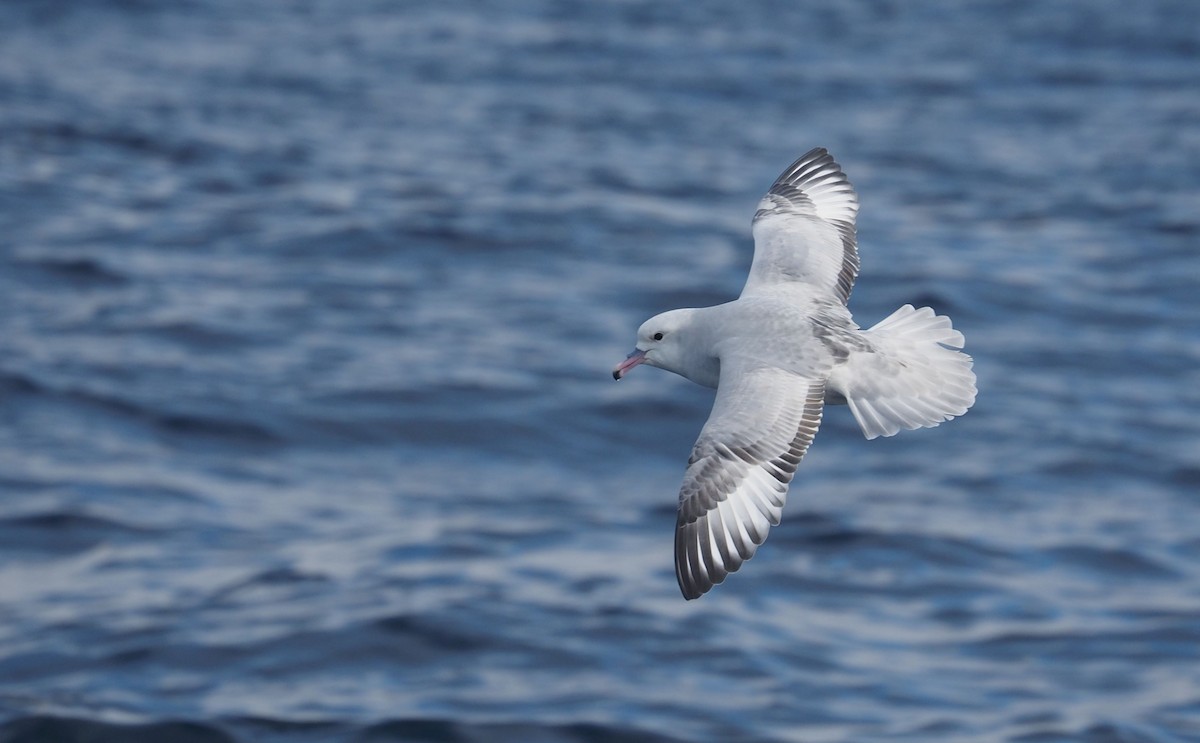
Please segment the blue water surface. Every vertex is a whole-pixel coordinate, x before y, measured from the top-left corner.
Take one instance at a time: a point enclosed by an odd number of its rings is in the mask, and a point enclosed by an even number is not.
[[[368,742],[995,741],[1200,741],[1200,5],[1189,0],[1021,2],[506,2],[7,1],[0,5],[0,741]],[[969,415],[937,428],[866,442],[846,409],[831,409],[794,483],[783,522],[747,568],[696,603],[679,597],[671,557],[677,487],[712,392],[648,367],[615,384],[609,375],[644,318],[666,309],[726,302],[739,292],[751,257],[749,222],[758,199],[785,164],[813,146],[828,146],[858,187],[863,271],[850,307],[866,326],[908,301],[952,315],[975,359],[981,395]]]

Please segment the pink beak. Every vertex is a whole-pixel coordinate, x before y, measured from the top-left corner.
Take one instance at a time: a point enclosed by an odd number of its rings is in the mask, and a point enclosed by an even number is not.
[[[636,350],[627,356],[625,360],[620,363],[614,368],[612,373],[614,380],[620,380],[629,370],[645,361],[645,351],[640,350]]]

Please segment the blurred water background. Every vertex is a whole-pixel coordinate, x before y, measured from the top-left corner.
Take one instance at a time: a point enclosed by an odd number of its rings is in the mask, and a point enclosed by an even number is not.
[[[0,742],[451,741],[533,743],[625,741],[1197,741],[1200,732],[1200,5],[1189,0],[1030,2],[489,2],[7,1],[0,5]],[[795,482],[783,523],[747,568],[697,603],[679,597],[670,560],[677,486],[712,393],[648,367],[615,384],[608,375],[643,319],[664,309],[717,303],[737,296],[751,258],[749,223],[756,201],[787,162],[818,144],[833,151],[859,190],[862,273],[850,306],[866,326],[908,301],[951,314],[975,357],[981,397],[969,415],[939,428],[867,443],[845,408],[832,409]]]

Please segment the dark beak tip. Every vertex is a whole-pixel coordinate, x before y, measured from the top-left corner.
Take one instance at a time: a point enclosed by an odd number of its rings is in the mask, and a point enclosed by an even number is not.
[[[614,380],[619,381],[621,378],[621,374],[619,370],[613,370],[612,375]]]

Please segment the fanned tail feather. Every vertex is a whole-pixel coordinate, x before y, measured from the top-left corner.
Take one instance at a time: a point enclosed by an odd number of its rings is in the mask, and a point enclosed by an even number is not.
[[[862,334],[873,350],[855,352],[830,376],[830,386],[844,397],[867,439],[893,435],[901,430],[935,426],[965,413],[975,401],[976,389],[972,358],[961,351],[965,343],[964,335],[953,328],[951,320],[927,307],[916,309],[911,305],[905,305]]]

